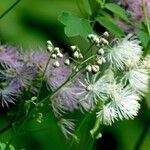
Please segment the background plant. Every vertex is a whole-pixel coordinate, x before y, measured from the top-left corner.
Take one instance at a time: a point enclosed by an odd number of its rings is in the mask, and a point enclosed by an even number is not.
[[[74,21],[73,24],[74,26],[74,22],[78,24],[77,25],[72,27],[72,24],[68,23],[66,25],[66,30],[70,32],[69,33],[67,32],[68,37],[69,36],[80,35],[80,34],[85,38],[89,33],[93,32],[93,28],[94,26],[94,31],[102,33],[105,29],[104,28],[100,30],[98,29],[102,26],[106,27],[110,31],[116,36],[121,36],[123,35],[123,31],[121,31],[120,27],[117,26],[117,22],[115,22],[114,15],[120,17],[115,13],[113,12],[116,10],[110,10],[109,6],[112,6],[109,4],[105,6],[109,7],[106,9],[104,4],[102,2],[101,5],[96,5],[100,2],[97,3],[96,1],[91,1],[95,3],[93,4],[92,5],[90,1],[90,4],[96,11],[100,8],[101,8],[99,13],[100,15],[99,19],[96,22],[96,12],[95,13],[90,14],[88,18],[87,16],[87,12],[90,11],[89,7],[89,3],[82,2],[84,3],[79,2],[80,8],[85,13],[84,18],[82,14],[74,15],[76,11],[73,13],[63,13],[59,18],[60,21],[64,23],[63,21],[63,17],[69,17],[69,23],[71,19],[72,20]],[[56,34],[50,34],[47,36],[53,35],[53,37],[49,38],[51,37],[46,38],[43,36],[36,36],[36,38],[33,38],[35,41],[29,44],[29,42],[32,36],[33,37],[38,33],[29,32],[29,34],[24,34],[24,31],[22,26],[20,29],[18,28],[11,27],[13,28],[12,33],[7,29],[4,28],[8,26],[4,25],[6,21],[3,19],[1,22],[1,29],[4,29],[0,32],[2,33],[6,33],[7,34],[0,34],[3,35],[4,39],[7,37],[7,40],[2,40],[4,41],[8,41],[10,40],[14,42],[12,43],[15,43],[14,39],[19,39],[20,43],[24,43],[23,47],[24,46],[27,45],[37,45],[38,42],[38,44],[43,46],[44,47],[42,43],[45,43],[46,39],[52,39],[61,47],[67,47],[72,44],[65,44],[68,43],[68,38],[67,41],[65,40],[62,28],[61,29],[62,36],[57,36],[57,38],[62,40],[55,40]],[[43,5],[44,9],[39,9],[39,13],[42,17],[41,18],[42,21],[40,21],[39,18],[36,21],[36,16],[34,16],[33,11],[31,16],[35,19],[33,19],[36,23],[36,24],[33,23],[30,27],[37,25],[39,21],[43,23],[40,23],[43,25],[45,21],[43,21],[45,17],[46,19],[44,20],[46,20],[50,17],[45,16],[47,17],[42,16],[43,15],[47,13],[41,13],[41,10],[44,11],[45,9],[46,2],[43,2]],[[81,42],[79,37],[77,38],[72,38],[71,43],[75,44],[79,42],[75,42],[73,41],[79,39],[80,43],[79,46],[84,47],[80,50],[84,49],[87,42],[82,40],[83,44]],[[25,3],[22,3],[22,5],[18,5],[16,10],[18,10],[20,15],[21,8],[22,10],[23,4],[25,7]],[[71,0],[69,3],[67,0],[65,4],[63,1],[64,5],[64,6],[68,6],[69,4],[73,5],[72,4]],[[14,38],[15,36],[16,31],[20,31],[21,33],[21,37],[20,39],[18,34],[16,34],[16,38]],[[75,26],[76,27],[81,30],[78,30],[81,32],[74,33],[75,30],[76,32]],[[31,23],[30,17],[29,19],[22,19],[26,22],[27,20]],[[44,37],[44,39],[36,41],[39,38]],[[20,25],[16,22],[15,21],[13,25]],[[37,16],[38,9],[36,9],[35,13]],[[146,37],[141,37],[144,39],[148,39],[146,34]],[[146,27],[144,31],[147,35]],[[105,15],[110,17],[106,19]],[[88,32],[84,32],[86,31],[83,29],[87,29]],[[7,19],[7,23],[11,20]],[[15,42],[17,46],[19,42]],[[110,24],[111,23],[114,25],[109,26]],[[83,5],[87,7],[83,8]],[[68,7],[69,10],[72,7]],[[22,37],[22,33],[24,35],[24,37]],[[97,10],[95,8],[98,6]],[[12,21],[15,18],[13,17]],[[60,41],[64,41],[65,42],[60,42]],[[25,12],[27,9],[26,10],[23,9]],[[110,11],[112,12],[114,13],[110,13]],[[12,39],[11,37],[12,35],[13,37]],[[77,21],[80,20],[81,18],[81,21]],[[27,8],[29,8],[28,5]],[[51,3],[52,5],[52,0]],[[57,1],[53,2],[54,3]],[[58,11],[57,12],[59,15]],[[51,14],[53,13],[48,13]],[[52,32],[52,27],[51,30]]]

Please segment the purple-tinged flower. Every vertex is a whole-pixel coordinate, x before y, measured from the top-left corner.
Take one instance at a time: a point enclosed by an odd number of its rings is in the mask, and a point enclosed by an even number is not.
[[[74,111],[74,110],[79,108],[79,103],[82,97],[78,93],[82,90],[83,86],[81,86],[77,80],[79,79],[77,78],[73,81],[72,81],[65,86],[61,89],[60,90],[57,94],[54,95],[51,99],[53,110],[55,115],[58,116],[66,112],[67,111],[72,111],[70,112]]]
[[[55,67],[52,65],[55,60],[51,60],[49,64],[45,75],[45,79],[47,80],[49,85],[52,89],[56,89],[57,88],[66,81],[69,76],[70,76],[72,71],[71,67],[64,64],[65,57],[63,58],[59,58],[58,60],[60,64],[60,66],[59,67]],[[45,67],[41,69],[43,70],[44,72]]]
[[[1,71],[1,78],[10,82],[10,81],[14,80],[20,83],[21,87],[25,87],[25,88],[29,87],[32,83],[32,82],[35,78],[36,74],[36,68],[35,68],[32,66],[28,66],[22,63],[16,63],[14,66],[14,68],[11,67]]]
[[[0,99],[2,107],[6,106],[9,107],[9,103],[13,103],[14,105],[15,97],[19,94],[20,90],[20,86],[21,87],[19,83],[17,81],[13,81],[9,83],[8,86],[5,87],[0,89]]]
[[[24,53],[21,55],[22,59],[23,62],[29,65],[34,65],[34,66],[39,68],[45,66],[48,61],[49,57],[50,54],[46,51],[39,50],[35,51],[29,50],[31,51],[28,51]]]
[[[142,1],[140,0],[114,0],[114,1],[119,3],[128,13],[130,16],[130,17],[134,22],[134,27],[131,25],[127,23],[122,20],[118,19],[117,22],[119,26],[123,28],[125,32],[129,33],[133,32],[137,32],[136,31],[139,27],[140,26],[140,22],[137,21],[142,21],[144,18],[144,13],[142,7]],[[149,18],[150,16],[150,0],[145,0],[145,4],[147,11]]]
[[[0,48],[0,62],[3,67],[11,66],[15,66],[14,65],[17,61],[17,57],[18,53],[16,48],[6,45],[1,45]]]
[[[121,5],[128,11],[132,18],[136,19],[137,20],[142,20],[144,16],[142,8],[142,1],[140,0],[117,0],[120,4]],[[148,14],[150,17],[150,0],[145,0],[145,5],[147,9]]]

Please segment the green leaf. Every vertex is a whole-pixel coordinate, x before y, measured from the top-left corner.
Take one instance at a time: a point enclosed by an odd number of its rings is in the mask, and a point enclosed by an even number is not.
[[[140,40],[141,41],[144,48],[146,48],[147,47],[150,40],[150,38],[148,34],[149,33],[147,33],[143,31],[139,31],[138,36]]]
[[[0,141],[0,150],[5,150],[6,144],[5,143],[1,143]]]
[[[116,36],[120,37],[124,35],[124,34],[123,30],[119,28],[116,24],[113,23],[115,22],[113,22],[107,18],[103,17],[97,17],[96,20],[103,26],[112,33]]]
[[[83,2],[84,7],[86,12],[90,15],[92,15],[92,13],[90,5],[89,0],[82,0]]]
[[[15,150],[14,146],[11,145],[9,146],[10,150]]]
[[[117,15],[119,17],[127,22],[130,22],[127,15],[125,10],[123,8],[116,4],[112,3],[107,3],[105,6],[105,8]]]
[[[89,22],[87,22],[89,21],[85,19],[80,17],[75,14],[68,12],[63,12],[58,18],[59,21],[65,25],[65,34],[69,37],[71,37],[78,36],[78,35],[86,39],[88,34],[92,33],[93,32]]]

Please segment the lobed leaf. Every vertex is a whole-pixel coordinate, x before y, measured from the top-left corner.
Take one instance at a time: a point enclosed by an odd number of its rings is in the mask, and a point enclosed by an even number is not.
[[[109,19],[104,17],[97,17],[96,20],[103,26],[116,36],[120,37],[124,35],[124,33],[122,29],[120,28]]]
[[[69,37],[71,37],[78,36],[78,35],[86,39],[88,34],[92,33],[92,27],[91,27],[89,22],[87,22],[89,21],[85,19],[78,16],[77,15],[70,12],[63,12],[58,18],[59,21],[65,25],[65,34]]]

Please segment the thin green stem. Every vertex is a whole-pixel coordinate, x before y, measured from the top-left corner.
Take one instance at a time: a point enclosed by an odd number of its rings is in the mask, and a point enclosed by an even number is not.
[[[87,57],[88,54],[91,49],[94,45],[93,43],[86,49],[86,53],[84,57]]]
[[[0,130],[0,134],[3,133],[12,127],[12,122],[10,122],[7,126],[1,129]]]
[[[18,0],[13,4],[4,12],[0,15],[0,19],[1,19],[14,8],[21,0]]]
[[[17,129],[15,134],[13,135],[12,136],[9,141],[6,145],[5,149],[3,150],[7,150],[9,147],[11,143],[18,135],[18,134],[28,119],[30,117],[29,116],[25,117],[25,118],[21,124]]]
[[[144,16],[145,21],[147,28],[147,30],[150,37],[150,26],[149,22],[147,8],[146,10],[145,0],[142,0],[142,5]]]
[[[76,133],[78,133],[79,132],[81,128],[84,124],[88,118],[89,116],[89,114],[87,114],[81,122],[77,129],[76,128]],[[72,137],[71,143],[68,149],[69,150],[71,150],[73,145],[75,141],[75,139],[76,138]]]
[[[46,64],[44,71],[42,75],[40,86],[37,97],[37,101],[38,100],[40,95],[43,84],[44,78],[49,64],[51,59],[51,55],[50,53],[49,58]]]
[[[142,133],[141,133],[140,137],[137,142],[135,146],[134,150],[140,150],[143,143],[145,139],[147,133],[150,126],[150,119],[147,120],[149,121],[145,122],[145,125]]]

